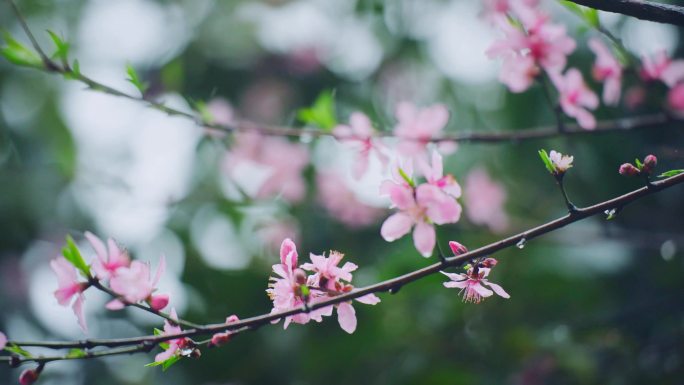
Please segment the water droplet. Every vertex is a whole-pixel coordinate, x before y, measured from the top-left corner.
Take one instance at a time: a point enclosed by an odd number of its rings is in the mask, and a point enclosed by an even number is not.
[[[614,207],[613,209],[609,209],[604,211],[605,215],[606,213],[606,218],[607,220],[611,220],[615,218],[617,211]]]
[[[518,249],[522,249],[524,248],[526,243],[526,239],[525,238],[521,238],[516,245],[516,246]]]
[[[661,257],[666,261],[671,261],[676,253],[677,252],[677,248],[675,242],[672,240],[668,240],[664,242],[663,243],[660,248]]]

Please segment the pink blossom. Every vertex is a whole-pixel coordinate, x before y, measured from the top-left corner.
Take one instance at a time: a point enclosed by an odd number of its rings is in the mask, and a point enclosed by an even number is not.
[[[423,160],[419,162],[419,166],[421,167],[423,175],[426,179],[428,184],[433,185],[437,187],[449,195],[454,198],[459,198],[462,192],[460,186],[451,174],[444,175],[443,168],[443,160],[441,155],[437,151],[433,151],[432,155],[431,164],[429,164]]]
[[[375,133],[370,120],[366,115],[360,112],[353,112],[350,117],[350,125],[340,125],[334,128],[333,133],[341,142],[348,143],[355,148],[358,152],[352,171],[354,178],[359,179],[366,173],[370,160],[371,152],[375,155],[385,167],[388,162],[387,150],[379,141],[374,139]]]
[[[0,332],[0,350],[4,349],[7,344],[7,340],[8,341],[6,336],[4,333]]]
[[[572,163],[575,157],[567,155],[564,155],[552,149],[549,154],[549,158],[551,161],[556,173],[561,174],[565,173],[568,169],[572,167]]]
[[[152,295],[162,275],[165,270],[166,264],[164,256],[162,256],[154,277],[151,276],[150,267],[149,263],[145,263],[138,261],[133,261],[129,267],[120,268],[115,275],[110,281],[110,287],[115,293],[121,296],[121,299],[116,299],[107,304],[107,308],[111,310],[118,310],[122,308],[127,304],[131,304],[146,301],[156,310],[161,310],[168,304],[169,300],[167,295]]]
[[[643,80],[648,81],[660,80],[669,87],[672,87],[683,80],[684,80],[684,60],[672,60],[664,49],[655,55],[650,57],[646,56],[642,56],[642,67],[640,71],[640,74]]]
[[[320,255],[310,254],[311,263],[306,263],[302,265],[302,269],[315,272],[308,280],[308,285],[315,291],[321,293],[320,301],[325,296],[332,297],[352,290],[353,286],[348,283],[352,280],[352,272],[357,269],[357,265],[347,261],[342,267],[337,267],[345,255],[336,251],[331,251],[329,257]],[[338,323],[343,330],[350,334],[354,332],[357,325],[357,321],[354,309],[351,302],[344,302],[336,305],[338,317]],[[364,304],[374,305],[380,302],[379,298],[372,293],[355,299]],[[332,306],[325,308],[329,312]]]
[[[301,174],[309,160],[309,154],[307,148],[297,143],[292,143],[285,139],[274,137],[265,137],[255,132],[246,132],[235,135],[235,144],[225,158],[225,169],[230,177],[237,178],[241,167],[257,167],[263,169],[267,174],[254,193],[255,198],[264,199],[279,196],[289,202],[297,202],[302,200],[306,193],[306,184]]]
[[[478,225],[485,225],[491,230],[497,233],[504,231],[508,227],[509,221],[508,217],[504,208],[507,196],[506,191],[502,185],[492,180],[489,175],[484,169],[479,168],[470,172],[465,181],[464,195],[465,203],[465,212],[471,222]]]
[[[493,43],[485,53],[491,58],[502,57],[505,62],[501,69],[500,80],[514,92],[521,92],[529,88],[535,77],[540,73],[539,67],[549,71],[559,71],[566,65],[566,57],[576,48],[576,43],[572,38],[568,37],[564,26],[551,23],[548,16],[523,2],[516,1],[510,3],[512,14],[522,22],[524,30],[512,25],[504,18],[500,18],[497,24],[504,33],[505,37]]]
[[[77,318],[79,325],[84,332],[87,332],[87,327],[83,311],[83,306],[85,299],[82,293],[90,286],[85,282],[79,282],[76,268],[67,260],[61,256],[49,262],[57,277],[58,283],[58,288],[53,294],[61,306],[68,306],[71,304],[73,311]],[[75,296],[75,300],[72,300]]]
[[[592,69],[594,78],[598,81],[604,82],[603,94],[602,96],[604,103],[611,105],[615,105],[619,102],[621,90],[622,72],[622,66],[617,59],[603,43],[597,38],[593,38],[589,40],[589,46],[596,56],[596,61]]]
[[[102,241],[96,236],[90,232],[86,232],[85,236],[95,251],[97,258],[93,262],[92,267],[97,277],[101,280],[108,280],[114,275],[119,268],[124,267],[128,267],[130,264],[130,259],[127,252],[119,248],[115,241],[110,237],[107,242],[108,250]]]
[[[196,350],[194,342],[188,338],[182,336],[181,338],[173,339],[166,342],[168,346],[164,352],[158,353],[155,357],[155,362],[163,362],[171,358],[176,355],[190,355],[195,354]],[[162,336],[174,335],[182,332],[181,328],[178,324],[170,322],[169,320],[165,320],[163,329]],[[170,315],[170,319],[177,321],[178,317],[175,309],[172,308]]]
[[[41,372],[37,369],[24,369],[26,370],[22,371],[19,377],[19,381],[20,385],[29,385],[33,384],[38,380],[40,373]]]
[[[449,241],[449,246],[455,256],[456,256],[467,253],[468,251],[467,247],[460,243],[455,241]]]
[[[217,333],[213,335],[209,344],[207,345],[210,347],[214,346],[217,347],[225,344],[229,341],[231,336],[233,333],[230,331],[225,331],[227,332]],[[226,318],[226,324],[234,323],[239,321],[239,319],[236,315],[232,315]]]
[[[670,107],[674,110],[678,112],[684,112],[684,82],[676,85],[669,91],[668,96],[668,103]]]
[[[340,175],[333,171],[323,171],[318,173],[316,179],[319,204],[325,208],[333,218],[346,225],[352,228],[357,228],[370,225],[376,222],[383,213],[383,210],[366,205],[359,201],[354,193],[346,185],[344,179]]]
[[[396,117],[398,121],[393,131],[396,136],[402,139],[407,139],[401,141],[398,146],[399,152],[407,156],[412,157],[421,155],[429,141],[437,136],[445,127],[449,119],[449,113],[445,105],[439,104],[424,108],[418,108],[413,103],[405,102],[401,102],[397,105],[396,112]]]
[[[599,102],[597,97],[585,84],[581,73],[576,68],[571,68],[563,76],[559,73],[551,73],[551,78],[559,93],[559,103],[565,114],[576,119],[581,127],[585,129],[594,129],[596,125],[596,121],[594,117],[586,108],[593,110],[598,107]]]
[[[490,297],[494,293],[507,299],[511,296],[499,285],[488,281],[486,278],[490,272],[491,268],[481,267],[479,265],[476,267],[469,267],[466,274],[460,273],[451,273],[441,272],[451,280],[443,283],[446,288],[458,288],[462,290],[458,293],[463,295],[463,301],[468,302],[479,303],[484,298]]]
[[[455,199],[433,184],[425,183],[415,188],[400,182],[387,180],[381,186],[381,195],[388,195],[393,205],[401,211],[394,214],[385,220],[381,228],[381,234],[386,241],[391,242],[405,235],[414,228],[413,237],[415,248],[425,257],[431,256],[436,240],[436,236],[433,224],[455,223],[460,219],[461,207]]]

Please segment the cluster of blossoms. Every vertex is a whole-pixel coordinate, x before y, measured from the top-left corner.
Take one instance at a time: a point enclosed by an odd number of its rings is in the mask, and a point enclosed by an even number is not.
[[[106,246],[98,237],[87,231],[85,235],[97,255],[87,271],[77,270],[73,262],[62,256],[58,257],[50,262],[51,267],[57,276],[58,288],[53,294],[61,306],[71,306],[83,331],[87,333],[87,327],[83,312],[83,307],[85,299],[84,292],[93,285],[101,285],[108,283],[109,287],[116,297],[105,306],[110,310],[119,310],[130,304],[147,303],[152,310],[159,311],[165,308],[169,302],[169,296],[165,294],[155,294],[156,287],[165,269],[165,259],[162,257],[154,277],[151,276],[150,264],[135,260],[131,261],[127,252],[121,249],[113,239],[108,239]],[[86,280],[79,280],[79,271]],[[94,272],[94,277],[89,273],[90,269]]]
[[[652,172],[655,168],[657,164],[657,159],[654,155],[650,154],[644,158],[643,162],[636,159],[636,166],[630,163],[626,163],[622,164],[619,168],[619,173],[624,176],[637,176],[642,175],[648,177]]]
[[[298,264],[298,256],[296,245],[289,239],[285,239],[282,243],[280,251],[280,263],[273,265],[273,271],[276,276],[271,276],[267,294],[273,302],[272,314],[295,309],[308,308],[320,302],[351,291],[354,287],[350,283],[352,279],[352,272],[357,269],[357,265],[347,261],[342,267],[338,266],[343,258],[343,254],[332,250],[329,256],[310,254],[311,263]],[[350,301],[324,307],[285,317],[284,328],[288,327],[290,323],[306,324],[311,320],[321,322],[323,316],[331,316],[333,312],[333,307],[337,309],[338,321],[342,329],[348,333],[354,333],[357,323],[354,309]],[[373,294],[369,294],[355,299],[364,304],[374,305],[380,302],[379,298]],[[312,273],[307,275],[306,271]]]
[[[487,277],[490,273],[491,269],[497,265],[498,261],[493,258],[484,258],[465,266],[466,273],[453,273],[441,272],[451,280],[446,282],[443,285],[448,288],[459,288],[464,302],[469,302],[478,303],[495,293],[501,297],[508,299],[511,296],[499,285],[488,281]],[[449,245],[454,255],[459,255],[467,252],[467,248],[458,242],[450,241]]]

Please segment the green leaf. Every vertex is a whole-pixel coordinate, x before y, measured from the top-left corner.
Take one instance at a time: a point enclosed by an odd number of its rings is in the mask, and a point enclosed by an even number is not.
[[[560,4],[573,13],[583,18],[584,16],[584,12],[582,8],[582,7],[575,3],[567,0],[559,0]]]
[[[321,92],[312,106],[308,108],[303,108],[298,111],[298,119],[306,124],[317,126],[327,131],[331,131],[337,124],[334,102],[334,94],[330,89],[325,91]]]
[[[11,353],[13,353],[17,355],[29,358],[33,357],[32,356],[32,354],[19,346],[15,344],[9,344],[3,349]]]
[[[56,49],[52,56],[54,58],[59,59],[66,63],[68,60],[68,54],[70,46],[69,43],[63,41],[57,34],[52,31],[48,30],[48,33],[52,39],[56,47]]]
[[[397,168],[400,175],[410,186],[414,188],[416,187],[415,183],[405,172],[402,168],[399,167]]]
[[[71,348],[67,354],[68,359],[69,358],[78,358],[85,357],[87,354],[84,350],[76,348],[73,348],[72,350]]]
[[[129,64],[127,64],[126,67],[126,71],[128,75],[128,77],[126,80],[133,84],[140,92],[142,94],[144,94],[146,90],[147,86],[147,84],[143,83],[137,73],[135,69]]]
[[[3,35],[6,45],[0,48],[0,54],[12,63],[22,66],[38,67],[42,67],[43,63],[39,55],[13,38],[8,32],[4,32]]]
[[[555,174],[556,170],[546,151],[542,149],[538,151],[539,155],[543,162],[546,168],[551,174]]]
[[[70,235],[67,235],[66,240],[66,246],[62,248],[62,253],[65,259],[66,259],[76,268],[82,273],[84,277],[89,278],[91,277],[90,272],[90,268],[85,262],[78,248],[73,239]]]
[[[680,174],[684,173],[684,169],[673,169],[675,170],[670,170],[663,173],[658,176],[658,177],[662,178],[675,176]]]
[[[642,162],[637,158],[636,160],[635,158],[635,163],[638,169],[641,170],[642,170],[643,166]]]
[[[582,19],[589,25],[597,29],[600,25],[600,21],[597,9],[581,6],[571,1],[565,0],[559,0],[560,4],[570,11],[578,16]]]
[[[203,122],[211,123],[215,122],[212,114],[207,105],[204,101],[197,101],[191,104],[193,108],[198,112]]]
[[[600,22],[599,15],[597,10],[592,8],[586,8],[584,12],[584,18],[587,23],[591,26],[595,28],[597,28],[600,26]]]

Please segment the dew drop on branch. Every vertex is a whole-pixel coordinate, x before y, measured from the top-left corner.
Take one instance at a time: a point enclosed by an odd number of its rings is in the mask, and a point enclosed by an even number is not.
[[[524,237],[520,239],[516,245],[517,248],[519,249],[523,249],[525,247],[526,243],[526,239]]]
[[[609,209],[604,211],[605,215],[606,213],[606,218],[607,220],[611,220],[615,218],[617,210],[614,207],[613,209]]]

